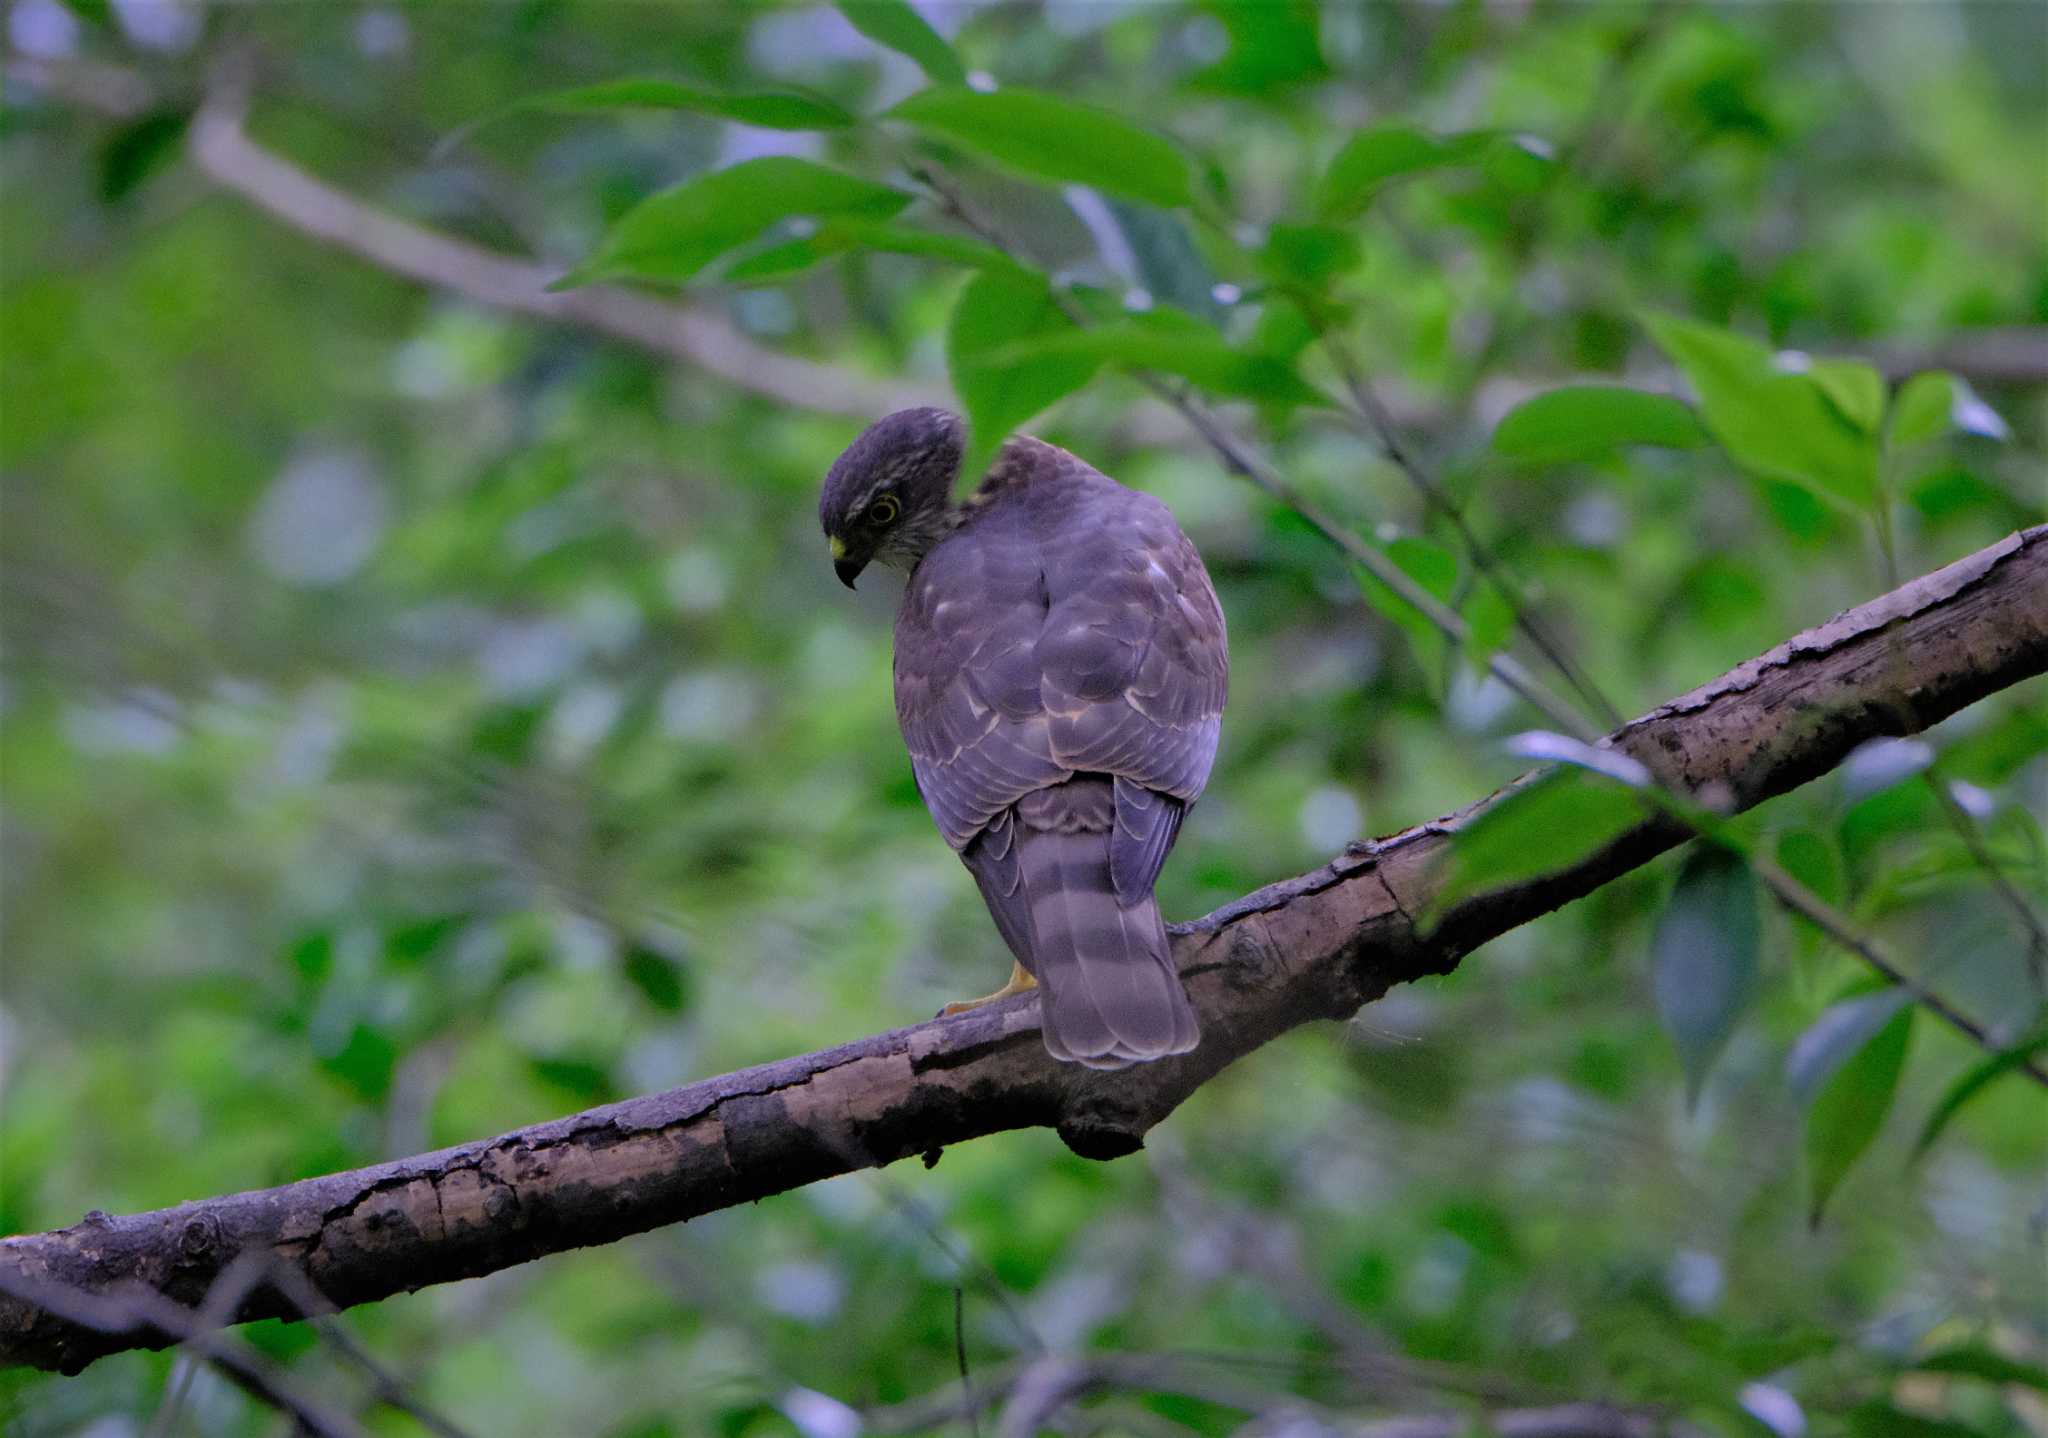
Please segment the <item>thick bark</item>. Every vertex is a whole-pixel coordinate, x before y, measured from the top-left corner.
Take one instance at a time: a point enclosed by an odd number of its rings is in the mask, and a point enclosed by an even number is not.
[[[1490,800],[1348,852],[1312,872],[1263,889],[1174,932],[1175,953],[1202,1018],[1203,1041],[1194,1053],[1107,1075],[1051,1061],[1040,1043],[1031,995],[433,1153],[348,1172],[123,1218],[94,1213],[68,1229],[0,1241],[0,1362],[74,1371],[105,1353],[177,1341],[136,1302],[131,1326],[88,1321],[58,1294],[118,1296],[137,1285],[196,1308],[228,1265],[246,1251],[294,1268],[338,1309],[614,1239],[811,1183],[1011,1128],[1052,1126],[1078,1154],[1105,1159],[1128,1153],[1191,1092],[1232,1061],[1309,1019],[1344,1019],[1397,983],[1448,971],[1480,944],[1645,863],[1687,837],[1676,821],[1652,819],[1579,862],[1451,905],[1427,933],[1414,920],[1433,905],[1447,845]],[[2025,531],[1819,626],[1615,731],[1607,742],[1644,763],[1669,788],[1727,809],[1744,809],[1827,771],[1864,740],[1918,731],[1987,695],[2048,670],[2048,525]],[[294,1316],[299,1310],[273,1285],[243,1301],[234,1317]]]

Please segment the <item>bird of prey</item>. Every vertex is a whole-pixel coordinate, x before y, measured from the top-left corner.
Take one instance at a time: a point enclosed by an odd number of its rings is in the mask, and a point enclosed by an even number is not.
[[[1109,1070],[1193,1049],[1199,1037],[1196,1017],[1172,961],[1153,886],[1188,809],[1204,788],[1216,751],[1227,684],[1226,627],[1201,557],[1159,500],[1122,486],[1067,452],[1026,436],[1011,438],[966,501],[949,499],[963,456],[963,421],[939,408],[898,411],[871,426],[835,461],[824,482],[819,514],[839,578],[849,586],[876,559],[909,575],[894,630],[895,707],[920,794],[943,836],[967,866],[1016,961],[1009,984],[978,1004],[1038,986],[1045,1045],[1054,1058]]]

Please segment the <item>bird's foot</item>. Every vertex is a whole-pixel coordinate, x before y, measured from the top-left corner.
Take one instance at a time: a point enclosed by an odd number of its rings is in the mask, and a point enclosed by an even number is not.
[[[939,1012],[938,1017],[944,1017],[969,1011],[1036,988],[1038,982],[1021,964],[1013,961],[1012,975],[1003,987],[988,995],[975,999],[947,1004]]]

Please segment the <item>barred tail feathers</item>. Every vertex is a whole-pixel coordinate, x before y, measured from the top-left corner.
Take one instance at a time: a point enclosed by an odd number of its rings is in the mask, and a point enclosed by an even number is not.
[[[1032,951],[1026,963],[1040,982],[1043,1038],[1054,1058],[1110,1070],[1195,1048],[1199,1035],[1198,1022],[1172,960],[1163,921],[1149,890],[1133,904],[1120,904],[1111,872],[1111,828],[1037,829],[1027,821],[1016,838],[1022,897],[1029,901]]]

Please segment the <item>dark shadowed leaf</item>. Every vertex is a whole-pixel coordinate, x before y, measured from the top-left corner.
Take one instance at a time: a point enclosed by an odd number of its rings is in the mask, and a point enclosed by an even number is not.
[[[1868,509],[1877,495],[1877,451],[1874,437],[1843,419],[1811,374],[1786,371],[1764,345],[1721,328],[1670,315],[1650,314],[1644,321],[1658,344],[1682,370],[1699,396],[1707,429],[1737,463],[1761,475],[1802,484],[1859,509]]]
[[[1695,448],[1709,439],[1690,408],[1672,397],[1627,388],[1600,386],[1569,386],[1541,394],[1516,407],[1501,420],[1493,436],[1494,451],[1510,458],[1547,463],[1596,459],[1627,445],[1652,445],[1673,448]]]
[[[566,1093],[576,1102],[586,1104],[608,1101],[617,1097],[617,1089],[608,1065],[593,1059],[570,1055],[529,1058],[528,1066],[534,1076]]]
[[[1156,299],[1213,322],[1221,312],[1214,295],[1216,275],[1195,243],[1187,222],[1178,214],[1109,197],[1105,202],[1135,261],[1139,283]]]
[[[322,1058],[321,1065],[324,1070],[347,1085],[357,1096],[367,1102],[379,1102],[388,1094],[397,1060],[396,1046],[386,1034],[365,1024],[356,1024],[340,1050]]]
[[[1074,333],[1072,324],[1056,305],[1047,280],[1036,272],[991,269],[974,277],[955,306],[947,338],[948,366],[955,389],[966,408],[972,432],[964,469],[969,479],[978,478],[1004,439],[1018,426],[1060,399],[1084,386],[1100,367],[1101,358],[1086,352],[1050,350],[1026,357],[1015,354],[1025,344]]]
[[[666,954],[643,944],[628,947],[623,959],[625,975],[655,1009],[669,1013],[680,1012],[686,1005],[688,994],[684,967]]]
[[[674,281],[687,281],[712,260],[756,238],[781,221],[799,217],[851,216],[874,220],[890,218],[910,202],[909,194],[795,157],[772,156],[743,162],[699,177],[650,197],[624,214],[609,230],[597,254],[553,288],[561,289],[603,278],[625,277]]]
[[[634,110],[677,110],[703,114],[763,128],[794,131],[841,129],[855,124],[855,116],[828,99],[794,91],[723,93],[652,77],[627,77],[540,94],[517,101],[458,129],[440,143],[444,149],[479,129],[515,115],[535,113],[596,114]]]
[[[190,118],[189,112],[178,110],[160,110],[120,126],[104,144],[99,153],[99,186],[101,198],[110,203],[127,196],[178,155]]]
[[[1880,1130],[1894,1100],[1908,1049],[1914,1011],[1909,992],[1893,987],[1840,1000],[1829,1008],[1795,1043],[1788,1064],[1788,1078],[1795,1093],[1808,1102],[1805,1147],[1811,1185],[1810,1218],[1817,1223],[1828,1198]]]
[[[1875,1398],[1848,1409],[1845,1415],[1850,1438],[1985,1438],[1984,1430],[1974,1425],[1946,1419],[1929,1417],[1897,1407],[1887,1399]]]
[[[1653,984],[1659,1014],[1676,1047],[1686,1075],[1689,1098],[1696,1100],[1706,1075],[1756,992],[1760,929],[1755,879],[1743,857],[1718,846],[1699,844],[1687,859],[1655,930],[1652,945]]]
[[[907,255],[965,267],[1017,269],[1021,268],[1003,252],[974,239],[881,222],[853,220],[828,220],[811,236],[777,245],[748,256],[723,271],[721,277],[731,283],[752,284],[784,279],[847,253],[885,253]]]
[[[1192,170],[1187,160],[1171,143],[1107,111],[1034,91],[1010,88],[984,93],[964,88],[933,88],[910,97],[887,113],[928,133],[953,142],[1028,177],[1081,184],[1170,208],[1191,202]]]
[[[1982,1345],[1968,1344],[1943,1349],[1912,1361],[1910,1367],[1916,1371],[1966,1376],[2000,1384],[2013,1383],[2048,1392],[2048,1368],[2014,1359]]]
[[[412,965],[421,963],[433,957],[470,922],[471,916],[465,913],[454,913],[397,925],[386,932],[384,942],[386,959],[396,965]]]
[[[1915,1144],[1914,1157],[1919,1158],[1931,1148],[1948,1125],[1965,1106],[1999,1077],[2012,1072],[2048,1051],[2048,1032],[2042,1032],[2011,1048],[1988,1056],[1971,1066],[1950,1085],[1930,1114]]]
[[[1450,902],[1569,866],[1593,854],[1648,817],[1644,803],[1633,791],[1608,779],[1574,768],[1543,776],[1495,802],[1461,830],[1454,839],[1449,870],[1436,907],[1439,914]]]
[[[952,85],[964,83],[965,69],[952,48],[906,0],[841,0],[837,7],[858,32],[870,39],[913,60],[933,83]]]

